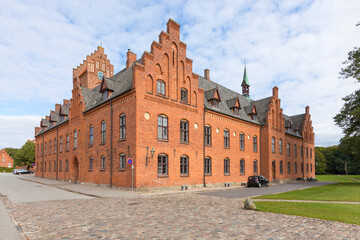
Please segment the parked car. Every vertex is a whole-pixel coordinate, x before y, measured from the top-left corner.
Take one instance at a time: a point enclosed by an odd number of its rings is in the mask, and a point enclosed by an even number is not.
[[[33,174],[34,172],[24,169],[14,169],[13,172],[13,174],[17,175],[28,174]]]
[[[269,180],[264,177],[265,176],[260,175],[258,176],[249,176],[248,178],[247,187],[255,186],[256,187],[266,186],[267,188],[269,185]]]

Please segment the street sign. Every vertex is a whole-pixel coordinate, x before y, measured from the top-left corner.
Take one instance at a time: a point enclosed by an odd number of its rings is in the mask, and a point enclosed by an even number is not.
[[[131,158],[130,157],[127,161],[129,165],[132,165],[132,161],[133,162]]]

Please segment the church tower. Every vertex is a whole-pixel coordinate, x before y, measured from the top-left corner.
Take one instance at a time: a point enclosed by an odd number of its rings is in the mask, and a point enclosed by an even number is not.
[[[246,98],[246,99],[250,99],[249,90],[250,85],[248,79],[247,73],[246,71],[246,67],[245,65],[243,79],[241,86],[242,86],[242,92],[243,96],[247,97]]]

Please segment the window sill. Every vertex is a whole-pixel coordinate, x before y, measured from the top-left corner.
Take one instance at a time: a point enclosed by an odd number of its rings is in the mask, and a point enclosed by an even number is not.
[[[148,92],[146,93],[153,95],[153,92],[146,91]]]
[[[77,146],[76,148],[73,148],[73,150],[77,150]]]
[[[67,152],[69,152],[69,150],[64,151]]]
[[[170,140],[166,139],[157,139],[158,141],[163,142],[168,142]]]
[[[107,144],[106,143],[105,141],[104,143],[100,143],[100,146],[103,145]]]
[[[121,172],[125,171],[125,168],[119,168],[118,171],[122,171]]]
[[[224,147],[224,149],[230,149],[230,147]]]
[[[186,101],[186,102],[181,100],[180,103],[190,106],[192,105],[187,102],[189,101]]]
[[[206,174],[205,172],[205,176],[212,176],[212,174]]]
[[[230,176],[230,174],[224,174],[224,176]]]
[[[245,176],[245,173],[240,173],[240,176]]]
[[[105,172],[105,169],[100,169],[99,172]]]
[[[211,143],[210,145],[205,144],[206,147],[212,147]]]
[[[93,143],[92,145],[89,145],[88,149],[89,148],[93,147]]]
[[[168,178],[170,176],[166,175],[158,175],[158,178]]]
[[[92,172],[94,170],[92,169],[88,169],[89,172]]]
[[[180,174],[180,177],[189,177],[189,174]]]
[[[189,142],[180,142],[180,144],[184,144],[189,145]]]
[[[159,93],[157,93],[154,95],[162,98],[169,99],[168,97],[165,97],[167,96]]]
[[[126,138],[122,139],[119,139],[118,142],[122,142],[126,141]]]

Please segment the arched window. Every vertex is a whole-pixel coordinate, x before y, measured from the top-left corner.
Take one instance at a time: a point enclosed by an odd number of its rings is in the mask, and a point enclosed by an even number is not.
[[[188,143],[189,141],[189,124],[187,120],[181,120],[180,123],[180,141],[183,143]]]
[[[66,160],[66,162],[65,171],[69,171],[69,160]]]
[[[275,137],[272,137],[272,153],[275,153]]]
[[[290,156],[290,145],[291,144],[287,143],[287,156]]]
[[[309,158],[309,150],[307,146],[306,151],[306,158]]]
[[[126,155],[123,153],[122,152],[119,156],[119,169],[124,170],[126,165]]]
[[[120,137],[118,137],[122,140],[126,139],[126,116],[124,113],[120,115],[120,120],[119,118],[120,126]]]
[[[51,161],[49,161],[49,173],[51,170]]]
[[[106,160],[105,156],[101,156],[101,164],[100,168],[101,170],[105,170],[106,164]]]
[[[280,161],[280,174],[283,174],[283,161]]]
[[[312,162],[310,165],[310,170],[312,174]]]
[[[187,155],[182,155],[180,158],[180,175],[189,175],[189,159]]]
[[[161,176],[167,176],[168,174],[168,156],[165,154],[159,154],[158,157],[158,175]]]
[[[303,146],[301,146],[301,158],[303,158]]]
[[[159,115],[158,118],[158,139],[162,139],[167,140],[168,138],[168,118],[164,115]]]
[[[310,159],[312,159],[312,149],[310,147]]]
[[[101,70],[104,72],[105,72],[105,59],[103,59],[102,62]]]
[[[279,154],[282,154],[283,152],[282,140],[280,137],[279,142]]]
[[[239,137],[240,139],[240,149],[241,151],[245,150],[245,137],[244,133],[240,133]]]
[[[230,160],[227,158],[225,158],[224,161],[224,175],[230,175]]]
[[[205,160],[205,175],[211,175],[212,171],[211,161],[211,157],[206,157]]]
[[[193,99],[192,104],[195,106],[197,106],[197,95],[196,91],[193,91]]]
[[[54,142],[54,153],[58,152],[57,151],[57,140],[55,137]]]
[[[52,147],[52,142],[53,141],[49,140],[49,155],[51,155]]]
[[[91,60],[90,67],[90,72],[95,72],[95,65],[94,60]]]
[[[101,123],[101,143],[104,144],[105,144],[106,140],[106,123],[107,122],[103,121]]]
[[[99,69],[99,60],[96,60],[96,69]]]
[[[69,151],[69,134],[67,134],[66,137],[66,151]]]
[[[308,174],[309,172],[309,164],[307,162],[306,166],[306,170]]]
[[[93,146],[93,127],[92,124],[89,128],[89,146]]]
[[[297,157],[297,145],[295,143],[294,148],[294,156]]]
[[[186,102],[187,104],[188,100],[188,93],[187,89],[183,88],[181,88],[181,100],[182,102]]]
[[[93,159],[91,156],[89,159],[89,170],[93,170]]]
[[[246,160],[242,159],[240,161],[240,174],[243,175],[245,174],[245,161]]]
[[[224,131],[224,148],[229,148],[230,146],[229,131],[230,130],[226,129]]]
[[[291,172],[291,166],[290,162],[288,162],[287,167],[287,173],[290,174]]]
[[[107,69],[106,74],[107,78],[110,78],[110,66],[107,66]]]
[[[297,162],[295,162],[294,165],[294,173],[297,174]]]
[[[59,171],[62,171],[62,160],[60,160],[59,163]]]
[[[256,174],[258,174],[258,164],[257,160],[254,160],[253,163],[253,172],[254,176]]]
[[[205,132],[204,130],[205,134],[205,144],[209,146],[211,146],[211,126],[207,125],[205,127]]]
[[[77,130],[74,130],[74,149],[77,149]]]
[[[257,136],[253,136],[253,152],[257,152]]]
[[[45,142],[45,157],[47,154],[47,142]]]
[[[166,91],[165,90],[166,85],[165,82],[161,80],[157,80],[157,93],[163,95],[165,95]]]

